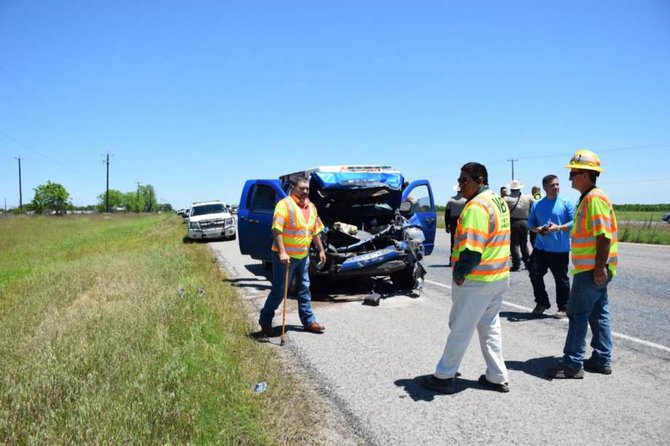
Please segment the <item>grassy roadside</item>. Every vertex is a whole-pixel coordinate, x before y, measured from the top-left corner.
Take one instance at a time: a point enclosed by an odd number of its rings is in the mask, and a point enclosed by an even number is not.
[[[34,217],[0,218],[0,363],[0,444],[314,444],[309,434],[314,420],[300,395],[299,385],[283,374],[270,351],[248,337],[253,328],[233,289],[222,278],[204,244],[182,244],[183,226],[175,215],[156,216]],[[261,380],[270,383],[266,392],[254,395],[252,386]]]

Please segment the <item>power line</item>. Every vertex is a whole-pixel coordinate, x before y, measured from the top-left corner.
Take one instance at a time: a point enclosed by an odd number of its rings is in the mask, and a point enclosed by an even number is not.
[[[595,150],[598,154],[617,151],[636,150],[640,150],[658,148],[666,146],[670,146],[670,142],[662,142],[664,143],[659,143],[644,145],[631,146],[606,149],[599,149]],[[530,156],[522,156],[517,159],[521,161],[526,160],[541,159],[563,157],[570,157],[574,152],[559,152],[547,154]],[[489,165],[503,163],[509,161],[509,159],[499,159],[497,160],[488,161],[484,164]],[[471,150],[468,152],[475,152],[475,150]]]
[[[20,141],[4,132],[0,129],[0,134],[18,145],[30,151],[43,158],[56,163],[71,170],[75,173],[82,175],[86,174],[78,169],[73,168],[71,164],[67,164],[58,159],[44,154],[40,152]]]

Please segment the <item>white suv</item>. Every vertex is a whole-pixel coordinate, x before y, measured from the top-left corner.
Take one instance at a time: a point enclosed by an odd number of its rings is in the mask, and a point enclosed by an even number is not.
[[[212,239],[225,238],[233,240],[236,238],[236,233],[235,220],[225,206],[221,201],[216,200],[212,201],[194,202],[189,210],[187,223],[188,231],[188,238],[192,240],[201,239]]]

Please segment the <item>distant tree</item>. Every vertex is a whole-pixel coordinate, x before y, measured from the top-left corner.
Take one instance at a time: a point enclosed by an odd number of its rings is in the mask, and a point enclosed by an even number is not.
[[[152,184],[148,184],[146,185],[140,185],[138,189],[139,193],[138,209],[142,212],[154,212],[158,210],[158,205],[155,190]]]
[[[171,204],[169,203],[162,203],[158,205],[158,209],[163,212],[172,212],[173,210],[173,208]]]
[[[110,209],[112,208],[125,207],[125,196],[123,192],[113,189],[109,189],[109,203]],[[101,211],[105,211],[106,207],[106,196],[105,192],[104,192],[97,196],[98,202],[98,209]]]
[[[47,181],[47,183],[34,188],[35,195],[31,203],[36,213],[43,213],[47,210],[52,210],[58,215],[64,214],[68,208],[72,206],[68,200],[70,195],[64,187],[60,184]]]
[[[157,195],[153,186],[148,184],[146,185],[140,185],[136,191],[130,192],[123,192],[112,189],[109,190],[109,204],[110,208],[116,208],[123,207],[129,212],[157,212],[160,208],[157,199]],[[104,192],[97,196],[98,201],[97,208],[104,211],[105,207],[105,194]]]

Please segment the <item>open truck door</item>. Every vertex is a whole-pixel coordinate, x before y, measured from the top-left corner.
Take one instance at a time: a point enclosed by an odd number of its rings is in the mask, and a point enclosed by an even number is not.
[[[434,247],[437,223],[437,219],[432,189],[428,180],[416,180],[411,183],[403,190],[402,201],[411,203],[410,210],[406,212],[409,222],[421,226],[423,230],[425,238],[423,244],[425,251],[425,255],[430,255]]]
[[[238,209],[238,235],[240,252],[258,260],[271,261],[272,229],[273,213],[277,202],[286,197],[286,193],[282,190],[280,180],[248,180],[244,185]]]

